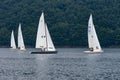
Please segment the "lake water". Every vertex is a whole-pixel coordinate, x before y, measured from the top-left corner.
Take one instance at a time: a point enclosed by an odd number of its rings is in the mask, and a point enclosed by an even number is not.
[[[72,48],[58,48],[58,54],[31,54],[29,53],[35,49],[28,49],[25,51],[14,50],[6,48],[1,48],[0,51],[0,80],[120,80],[120,49],[111,49],[113,48],[108,49],[104,49],[104,53],[102,54],[88,54],[82,52],[88,49]]]

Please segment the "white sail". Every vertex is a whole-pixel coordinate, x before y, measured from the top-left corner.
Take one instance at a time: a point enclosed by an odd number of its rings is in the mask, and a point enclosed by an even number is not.
[[[48,30],[47,23],[46,25],[46,30],[47,34],[46,32],[47,38],[47,42],[48,46],[47,44],[47,50],[50,51],[56,51],[56,50],[52,41],[50,34]]]
[[[14,35],[14,31],[12,29],[11,38],[11,47],[12,49],[16,49],[16,47]]]
[[[36,41],[36,46],[34,47],[39,48],[45,51],[55,51],[55,47],[54,46],[51,38],[46,24],[45,23],[44,17],[44,13],[42,12],[39,22],[37,34]]]
[[[89,48],[94,50],[92,51],[94,52],[101,52],[102,50],[97,36],[93,22],[92,15],[91,13],[88,24],[88,40]]]
[[[44,17],[44,13],[42,13],[40,18],[38,28],[36,40],[36,48],[46,48],[46,41],[45,28],[45,24]]]
[[[18,48],[21,50],[25,50],[25,47],[22,34],[21,28],[21,24],[19,24],[18,33]]]

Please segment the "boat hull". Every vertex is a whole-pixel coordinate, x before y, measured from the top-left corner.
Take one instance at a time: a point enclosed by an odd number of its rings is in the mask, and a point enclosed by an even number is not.
[[[31,54],[57,54],[57,51],[33,51],[35,52],[31,52]]]
[[[10,49],[15,49],[17,48],[10,47]]]
[[[103,52],[104,51],[83,51],[86,53],[97,54],[99,54]]]

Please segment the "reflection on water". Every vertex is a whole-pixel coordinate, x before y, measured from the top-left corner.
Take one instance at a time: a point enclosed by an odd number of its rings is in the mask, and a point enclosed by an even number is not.
[[[27,49],[27,51],[23,51],[7,49],[3,48],[4,49],[0,49],[0,80],[119,80],[120,78],[120,53],[120,49],[104,49],[105,52],[102,54],[88,54],[82,52],[86,49],[75,48],[72,48],[58,49],[58,54],[31,54],[29,53],[35,49]]]

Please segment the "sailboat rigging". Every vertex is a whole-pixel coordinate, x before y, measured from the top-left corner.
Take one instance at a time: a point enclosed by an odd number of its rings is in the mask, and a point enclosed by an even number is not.
[[[36,44],[35,48],[37,48],[41,51],[35,52],[30,52],[33,53],[37,53],[40,54],[38,53],[42,54],[42,53],[46,54],[57,53],[57,52],[52,41],[50,34],[48,30],[47,25],[45,22],[44,17],[44,13],[42,12],[39,22],[38,27],[37,35],[36,40]]]
[[[96,32],[93,22],[92,14],[91,13],[88,23],[88,43],[90,51],[86,51],[84,52],[93,53],[99,53],[103,52],[103,51],[100,45]]]

